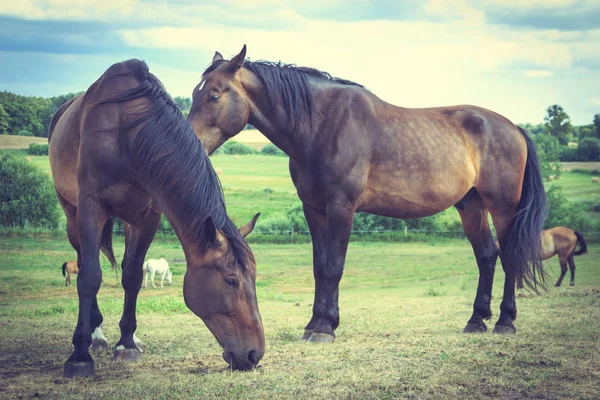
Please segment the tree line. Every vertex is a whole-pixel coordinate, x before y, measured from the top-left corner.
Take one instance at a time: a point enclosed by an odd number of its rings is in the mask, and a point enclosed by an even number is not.
[[[5,91],[0,91],[0,134],[28,136],[47,137],[49,124],[52,116],[63,103],[84,92],[74,93],[68,93],[63,95],[47,98],[32,96],[24,96]],[[177,96],[172,99],[181,111],[186,118],[192,105],[192,99],[188,97]],[[252,128],[249,125],[245,128]]]
[[[526,129],[530,135],[532,135],[540,157],[549,160],[553,160],[566,162],[571,161],[600,161],[600,112],[594,115],[590,124],[579,126],[573,126],[569,116],[565,110],[559,105],[555,105],[548,106],[544,119],[544,123],[536,125],[528,123],[520,126]]]

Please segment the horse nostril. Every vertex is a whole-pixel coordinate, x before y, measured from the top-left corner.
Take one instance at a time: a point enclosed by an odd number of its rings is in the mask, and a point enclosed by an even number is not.
[[[251,350],[248,355],[248,361],[253,365],[257,364],[260,359],[258,352],[255,350]]]

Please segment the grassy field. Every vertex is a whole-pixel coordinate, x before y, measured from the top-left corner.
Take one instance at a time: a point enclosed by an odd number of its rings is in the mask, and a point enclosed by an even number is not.
[[[228,212],[235,223],[241,225],[250,220],[255,213],[261,212],[262,216],[259,223],[269,217],[286,211],[290,208],[301,204],[289,175],[287,157],[281,157],[261,155],[216,155],[211,157],[211,161],[215,170],[219,171],[219,175],[224,191]],[[584,202],[590,211],[592,205],[600,203],[600,184],[592,183],[592,174],[569,171],[564,171],[560,180],[547,183],[551,185],[558,185],[562,187],[568,200]],[[30,161],[51,175],[47,156],[29,156]],[[452,208],[442,213],[442,220],[447,222],[459,221],[458,213]],[[587,212],[590,217],[600,219],[600,213]],[[583,168],[580,164],[576,168]],[[586,213],[586,209],[581,212]]]
[[[28,148],[31,143],[43,144],[47,144],[48,142],[47,138],[34,137],[28,136],[6,135],[0,135],[0,149],[21,149]]]
[[[346,272],[341,285],[340,303],[342,320],[334,345],[309,345],[299,339],[311,312],[313,288],[310,245],[252,245],[258,261],[258,294],[268,348],[259,368],[249,372],[232,372],[226,368],[219,346],[204,324],[187,310],[182,299],[183,253],[177,241],[154,242],[148,256],[168,258],[174,271],[173,285],[162,289],[142,289],[138,306],[138,335],[146,344],[140,362],[123,364],[111,361],[111,351],[95,354],[97,377],[71,380],[62,379],[62,365],[71,352],[71,337],[77,318],[76,288],[64,286],[59,266],[75,255],[66,239],[43,239],[1,238],[2,267],[0,273],[0,398],[338,398],[491,398],[506,399],[525,398],[549,399],[560,398],[595,399],[600,397],[600,283],[600,245],[590,245],[590,254],[576,258],[578,267],[575,287],[553,288],[539,297],[524,292],[518,301],[517,335],[508,337],[491,334],[467,335],[460,333],[470,314],[477,280],[475,261],[467,242],[461,240],[410,244],[350,243]],[[111,344],[117,341],[123,294],[115,273],[104,266],[104,283],[99,295],[100,306],[105,316],[104,330]],[[493,307],[495,322],[501,297],[503,274],[499,266],[494,291]],[[558,269],[556,260],[550,262],[553,283]],[[123,245],[116,239],[116,254],[122,254]]]

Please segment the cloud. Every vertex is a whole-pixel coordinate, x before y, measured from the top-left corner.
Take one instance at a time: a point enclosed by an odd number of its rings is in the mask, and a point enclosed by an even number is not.
[[[600,98],[598,97],[590,97],[589,99],[589,103],[595,106],[600,106]]]
[[[528,70],[530,71],[526,71],[525,76],[532,78],[544,77],[548,77],[553,75],[553,73],[552,71],[544,70]]]
[[[542,29],[553,29],[571,31],[594,29],[600,28],[600,4],[596,1],[574,0],[537,0],[529,1],[507,0],[492,0],[484,3],[483,7],[486,15],[486,19],[489,23],[520,27],[526,27]]]

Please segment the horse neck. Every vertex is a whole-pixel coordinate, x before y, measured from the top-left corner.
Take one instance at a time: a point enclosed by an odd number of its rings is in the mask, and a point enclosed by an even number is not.
[[[248,123],[254,126],[274,144],[293,159],[297,159],[301,157],[306,147],[310,144],[312,132],[309,132],[305,129],[299,129],[296,133],[294,127],[294,121],[291,120],[283,106],[279,104],[275,107],[272,106],[268,98],[266,89],[261,85],[253,84],[256,85],[248,90],[250,101],[250,114]],[[316,102],[318,92],[323,89],[319,85],[311,84],[311,88]],[[317,103],[316,108],[316,113],[319,114],[319,107]]]

